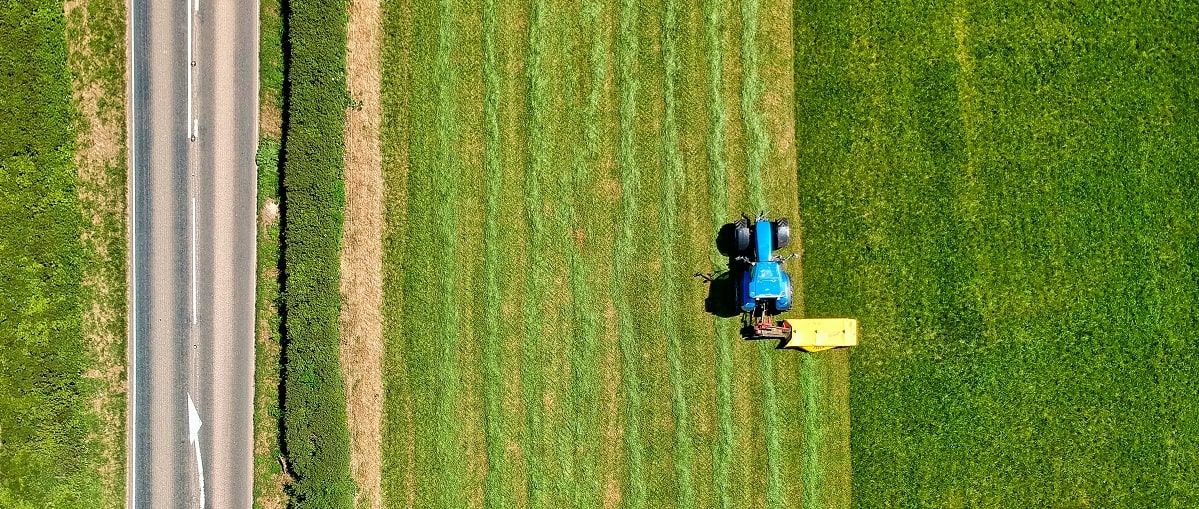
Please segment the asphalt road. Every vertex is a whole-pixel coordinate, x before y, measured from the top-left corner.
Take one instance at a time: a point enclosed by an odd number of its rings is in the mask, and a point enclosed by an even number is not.
[[[258,2],[231,0],[129,0],[131,109],[131,216],[130,409],[128,479],[130,508],[206,507],[251,508],[252,486],[256,177],[254,157],[257,142],[258,82]]]

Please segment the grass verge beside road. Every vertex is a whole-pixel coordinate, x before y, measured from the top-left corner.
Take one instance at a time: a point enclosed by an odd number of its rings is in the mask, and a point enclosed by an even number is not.
[[[125,108],[125,3],[118,0],[72,0],[64,3],[68,66],[72,74],[72,97],[77,116],[74,162],[77,170],[77,194],[83,219],[80,233],[83,245],[81,309],[83,339],[91,364],[84,374],[96,384],[89,406],[99,422],[94,438],[100,462],[95,473],[103,491],[100,499],[88,501],[96,507],[111,508],[123,507],[125,502],[126,378],[126,185],[127,176]]]
[[[288,496],[284,488],[291,480],[285,469],[285,459],[282,452],[282,411],[280,402],[283,342],[281,283],[281,190],[280,165],[283,110],[284,30],[281,0],[260,0],[259,77],[260,81],[259,144],[256,158],[258,181],[257,264],[255,347],[254,456],[254,506],[258,509],[279,509],[287,506]]]

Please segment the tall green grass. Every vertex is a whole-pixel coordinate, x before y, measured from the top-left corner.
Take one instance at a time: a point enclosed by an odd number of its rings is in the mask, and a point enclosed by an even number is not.
[[[343,174],[344,146],[342,137],[347,99],[345,84],[346,9],[342,1],[298,0],[290,4],[288,26],[287,121],[283,143],[283,233],[285,346],[283,379],[284,449],[295,480],[288,488],[294,505],[301,507],[349,507],[353,504],[354,485],[349,472],[349,444],[343,383],[339,362],[339,258],[344,199]]]
[[[282,240],[280,222],[269,223],[259,218],[257,237],[257,263],[255,349],[255,408],[254,507],[266,507],[287,495],[281,491],[278,481],[285,473],[278,459],[282,454],[282,438],[280,430],[282,419],[280,380],[282,352],[281,283],[280,267]],[[281,121],[283,92],[283,21],[280,0],[265,0],[260,3],[259,60],[260,102],[270,108],[260,108],[260,117],[277,111],[280,117],[273,119],[259,119],[259,123]],[[276,133],[261,132],[256,157],[258,192],[257,210],[261,213],[268,200],[278,206],[281,201],[281,175],[280,171],[281,141]]]
[[[0,6],[0,101],[0,117],[5,121],[0,136],[0,215],[7,223],[0,233],[0,351],[0,507],[86,507],[103,498],[101,479],[96,473],[101,460],[95,437],[99,423],[88,407],[97,383],[83,375],[92,365],[82,337],[81,280],[85,255],[80,236],[83,218],[76,192],[76,169],[72,161],[78,119],[71,106],[71,89],[62,5],[51,2],[23,2]]]
[[[867,10],[834,4],[812,8],[811,37],[796,40],[807,104],[798,108],[797,129],[809,141],[800,158],[806,308],[814,314],[856,316],[861,320],[861,345],[852,350],[853,490],[857,506],[1188,507],[1199,501],[1195,486],[1199,408],[1182,394],[1194,394],[1195,333],[1196,196],[1199,118],[1194,95],[1197,74],[1194,6],[1118,2],[1089,7],[1031,2],[1004,5],[964,2],[955,6],[927,5],[910,10],[887,6]]]

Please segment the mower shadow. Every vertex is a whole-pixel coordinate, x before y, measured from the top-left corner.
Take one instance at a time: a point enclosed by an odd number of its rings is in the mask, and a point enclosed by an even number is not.
[[[717,317],[724,318],[731,318],[740,316],[741,312],[736,302],[737,294],[737,287],[742,271],[746,270],[747,266],[744,262],[736,260],[737,255],[734,223],[728,223],[721,226],[717,232],[716,239],[716,244],[719,251],[726,259],[726,268],[709,275],[702,275],[709,286],[708,293],[704,303],[705,311]]]

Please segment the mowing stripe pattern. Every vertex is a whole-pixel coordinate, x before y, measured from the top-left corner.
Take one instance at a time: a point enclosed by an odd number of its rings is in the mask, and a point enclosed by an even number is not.
[[[689,276],[725,267],[713,236],[732,211],[769,204],[793,209],[794,167],[776,163],[771,126],[791,122],[792,111],[771,110],[760,84],[779,60],[769,55],[780,32],[751,19],[778,9],[774,2],[736,11],[718,2],[524,0],[518,3],[411,0],[411,9],[389,9],[390,26],[412,27],[407,39],[386,44],[411,50],[407,77],[395,79],[409,100],[390,101],[384,115],[408,120],[409,131],[386,138],[391,145],[408,142],[407,216],[401,228],[389,217],[389,234],[404,239],[403,253],[389,253],[388,263],[407,263],[399,278],[390,266],[385,292],[404,307],[388,313],[389,368],[401,383],[389,384],[384,482],[389,505],[424,507],[708,507],[777,506],[799,502],[799,438],[771,438],[766,430],[799,418],[800,396],[793,363],[776,359],[785,354],[739,340],[736,318],[714,318],[703,310],[708,287]],[[758,31],[746,41],[741,26]]]

